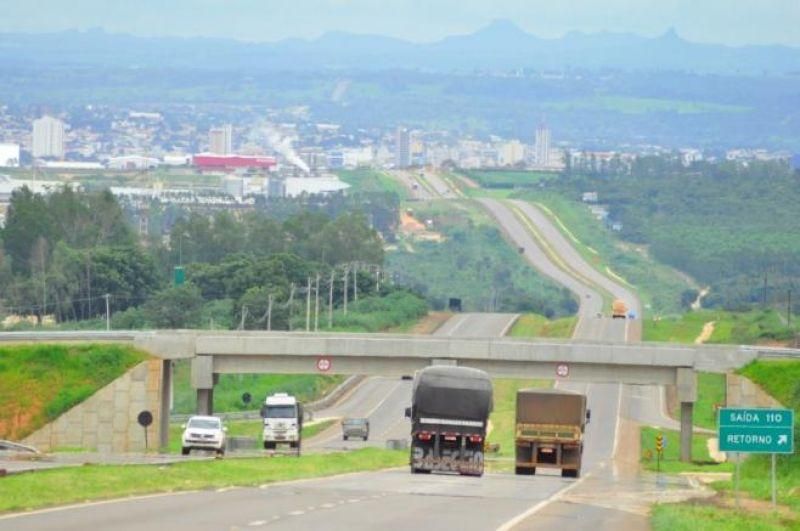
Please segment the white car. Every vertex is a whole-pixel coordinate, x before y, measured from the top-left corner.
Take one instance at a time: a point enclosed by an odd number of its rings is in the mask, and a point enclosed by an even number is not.
[[[226,436],[227,428],[223,426],[220,418],[212,416],[193,416],[182,426],[184,430],[182,436],[182,455],[189,455],[191,450],[210,450],[215,451],[219,456],[224,455],[226,444]]]

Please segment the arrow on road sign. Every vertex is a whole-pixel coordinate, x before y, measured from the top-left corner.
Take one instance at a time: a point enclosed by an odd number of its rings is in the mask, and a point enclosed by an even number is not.
[[[779,445],[783,445],[788,444],[788,435],[779,435],[779,437],[777,443]]]

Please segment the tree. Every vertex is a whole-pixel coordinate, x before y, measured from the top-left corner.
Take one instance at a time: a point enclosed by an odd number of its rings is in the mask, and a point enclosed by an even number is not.
[[[158,328],[191,328],[199,325],[203,304],[203,300],[199,289],[190,283],[164,289],[153,295],[143,308],[146,320]]]

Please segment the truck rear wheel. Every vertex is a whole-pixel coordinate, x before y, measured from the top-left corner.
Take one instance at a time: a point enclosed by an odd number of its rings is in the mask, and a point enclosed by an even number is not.
[[[580,474],[580,470],[576,470],[562,469],[561,473],[562,477],[574,478],[578,478]]]
[[[535,475],[535,471],[536,471],[535,467],[515,467],[515,474],[518,475]]]

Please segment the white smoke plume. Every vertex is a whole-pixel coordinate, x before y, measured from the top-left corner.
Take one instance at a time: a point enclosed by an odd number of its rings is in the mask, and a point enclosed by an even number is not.
[[[284,136],[273,124],[265,123],[255,129],[260,137],[273,149],[284,157],[287,161],[308,174],[312,172],[306,163],[298,155],[292,146],[294,138],[289,136]]]

